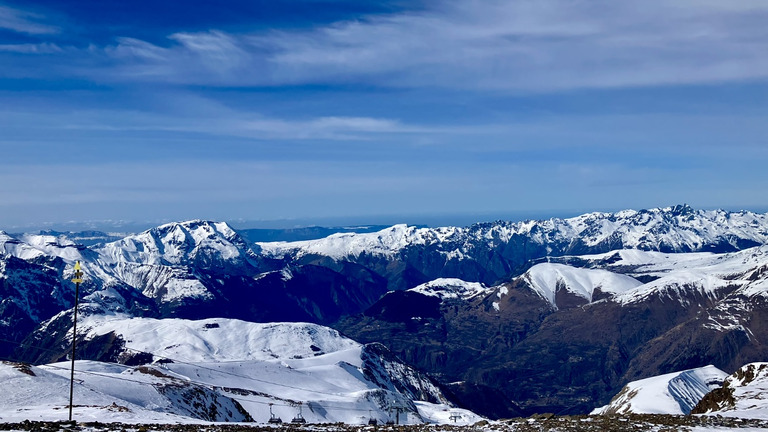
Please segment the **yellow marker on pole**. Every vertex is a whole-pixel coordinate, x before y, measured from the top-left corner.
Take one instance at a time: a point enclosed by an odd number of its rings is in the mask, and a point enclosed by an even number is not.
[[[69,421],[72,422],[73,398],[74,371],[75,361],[76,336],[77,320],[77,311],[79,300],[79,287],[83,280],[83,274],[80,263],[78,260],[74,267],[74,271],[73,278],[70,280],[76,285],[75,298],[75,302],[73,314],[73,324],[72,343],[71,366],[70,394],[69,413]]]
[[[74,283],[81,283],[83,282],[82,278],[83,274],[81,270],[81,266],[79,261],[77,261],[74,267],[74,275],[72,279],[70,280]]]

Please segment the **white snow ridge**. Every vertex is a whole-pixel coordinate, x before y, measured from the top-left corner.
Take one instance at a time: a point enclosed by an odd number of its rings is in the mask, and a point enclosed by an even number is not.
[[[527,273],[522,276],[529,284],[534,291],[549,302],[553,307],[557,308],[556,295],[558,290],[563,289],[570,293],[583,298],[589,302],[593,302],[593,296],[598,290],[604,293],[615,294],[621,294],[642,285],[640,281],[626,275],[614,273],[606,270],[577,268],[562,264],[543,263],[533,266]]]
[[[470,298],[482,293],[487,292],[488,288],[481,283],[464,281],[456,278],[439,278],[414,287],[408,290],[432,297],[437,297],[442,300],[447,299],[465,298]]]
[[[675,414],[679,415],[688,414],[707,393],[721,385],[727,374],[714,366],[710,365],[705,367],[667,374],[631,382],[624,387],[620,393],[613,398],[609,404],[591,411],[591,415],[640,414]]]

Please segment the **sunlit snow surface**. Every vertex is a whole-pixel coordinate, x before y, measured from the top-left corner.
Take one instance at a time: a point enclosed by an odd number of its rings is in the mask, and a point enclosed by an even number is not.
[[[519,278],[525,281],[530,288],[557,309],[556,292],[561,288],[592,303],[595,290],[610,294],[607,300],[625,304],[641,302],[653,295],[685,302],[693,293],[712,299],[724,299],[726,290],[731,290],[745,299],[768,295],[768,273],[763,270],[768,264],[768,246],[760,246],[737,252],[720,254],[706,253],[665,253],[634,250],[621,250],[603,254],[574,257],[581,261],[603,268],[584,268],[552,263],[544,263],[535,265]],[[728,314],[722,314],[707,325],[714,329],[730,330],[741,325],[737,320],[728,318]],[[495,288],[500,299],[508,293],[508,287],[503,286]],[[652,278],[652,282],[642,283],[635,278]],[[728,303],[717,305],[715,309],[727,307]],[[731,295],[734,301],[739,301],[736,295]]]
[[[77,370],[95,370],[103,376],[76,374],[76,383],[74,388],[75,414],[78,421],[125,422],[137,423],[144,422],[193,422],[192,418],[164,412],[162,408],[167,408],[167,403],[151,385],[143,385],[138,383],[108,378],[114,376],[119,377],[126,368],[121,366],[99,365],[93,362],[77,362]],[[0,380],[3,384],[3,397],[0,397],[0,419],[4,422],[19,422],[25,420],[66,420],[68,416],[69,390],[69,364],[62,363],[40,367],[30,366],[26,374],[10,363],[0,363]],[[96,388],[108,388],[110,393],[123,395],[116,397],[98,390]],[[129,400],[139,400],[139,404],[133,403]],[[150,383],[149,377],[148,375],[145,382]]]
[[[560,285],[567,291],[590,302],[592,301],[594,292],[599,290],[605,293],[620,294],[642,285],[643,284],[632,277],[599,269],[585,269],[572,267],[567,265],[550,263],[543,263],[533,267],[523,276],[534,290],[556,307],[556,290]]]
[[[747,299],[757,296],[768,296],[768,275],[760,269],[768,265],[768,246],[761,246],[742,251],[723,254],[697,253],[679,254],[665,254],[661,253],[624,250],[612,253],[617,254],[620,259],[607,266],[607,270],[623,268],[631,275],[656,277],[657,279],[616,296],[614,300],[623,303],[631,303],[641,301],[651,295],[656,294],[671,298],[682,299],[684,293],[690,294],[696,292],[707,298],[722,298],[722,293],[727,289],[735,289],[734,294],[738,294]],[[721,326],[726,329],[732,324],[713,321],[710,325],[714,328]],[[610,255],[605,253],[602,257]]]
[[[215,319],[197,320],[136,318],[122,319],[97,315],[83,318],[82,325],[90,338],[112,332],[124,336],[127,348],[192,362],[239,361],[285,359],[312,357],[319,353],[330,353],[352,349],[359,349],[361,345],[340,335],[336,330],[310,323],[255,323],[230,319]]]
[[[631,382],[625,386],[622,390],[608,405],[596,409],[590,413],[594,415],[639,414],[689,414],[693,407],[710,391],[719,387],[727,374],[711,365],[705,367],[667,374]]]
[[[221,406],[219,421],[237,421],[238,413],[232,400],[236,401],[259,423],[270,418],[270,403],[274,414],[289,422],[300,413],[310,423],[334,423],[366,424],[371,416],[383,423],[393,417],[388,408],[399,406],[404,408],[399,421],[404,424],[446,422],[474,423],[482,418],[468,411],[454,408],[445,404],[422,402],[415,404],[389,382],[373,381],[365,368],[375,368],[380,377],[402,372],[397,365],[363,361],[365,347],[326,327],[303,323],[278,323],[260,324],[224,319],[199,320],[124,318],[117,315],[112,317],[94,316],[83,318],[82,331],[91,337],[113,332],[123,338],[129,350],[153,353],[156,364],[138,368],[102,362],[78,361],[76,368],[76,414],[80,420],[140,422],[200,422],[189,413],[194,402],[185,401],[168,388],[191,386],[199,393],[205,390],[204,405],[214,401]],[[31,368],[32,376],[7,363],[0,366],[0,378],[11,386],[0,406],[0,416],[4,422],[36,419],[54,420],[63,418],[68,394],[69,363],[61,363]]]
[[[533,243],[544,244],[561,242],[568,243],[577,238],[581,239],[587,247],[620,238],[624,248],[652,250],[662,244],[680,250],[695,250],[705,244],[712,244],[725,238],[740,237],[750,239],[759,244],[768,244],[768,215],[745,212],[732,213],[721,210],[708,211],[665,208],[636,211],[628,210],[615,213],[591,213],[568,219],[555,218],[543,221],[499,222],[463,227],[420,228],[404,225],[398,225],[373,233],[340,233],[323,239],[293,242],[258,243],[264,254],[275,256],[317,254],[339,259],[367,254],[393,256],[411,245],[452,245],[447,249],[442,249],[448,258],[464,259],[463,246],[479,241],[492,245],[508,242],[515,236],[528,236]]]
[[[711,414],[716,414],[728,417],[755,418],[768,419],[768,363],[762,362],[747,364],[725,379],[724,387],[732,389],[733,405],[725,404],[721,409],[709,412]]]
[[[417,286],[407,291],[417,292],[424,295],[441,298],[440,300],[461,298],[468,299],[488,291],[487,287],[481,283],[471,282],[467,282],[460,279],[452,278],[439,278]]]

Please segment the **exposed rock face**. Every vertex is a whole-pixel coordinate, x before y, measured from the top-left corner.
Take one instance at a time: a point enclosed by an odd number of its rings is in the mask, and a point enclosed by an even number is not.
[[[73,304],[74,295],[67,283],[61,280],[60,275],[65,265],[62,259],[39,257],[27,261],[13,256],[0,254],[0,336],[5,342],[0,344],[0,356],[7,358],[17,348],[12,342],[21,342],[39,323],[52,317],[57,313]]]
[[[412,367],[404,363],[396,357],[382,344],[375,343],[366,345],[362,349],[361,357],[363,364],[362,370],[367,379],[381,388],[398,392],[413,400],[425,401],[440,404],[450,404],[442,393],[438,384],[426,375]]]
[[[725,379],[722,386],[708,393],[693,409],[692,414],[705,414],[709,413],[727,416],[765,418],[768,405],[766,401],[768,397],[768,363],[751,363],[742,367]]]

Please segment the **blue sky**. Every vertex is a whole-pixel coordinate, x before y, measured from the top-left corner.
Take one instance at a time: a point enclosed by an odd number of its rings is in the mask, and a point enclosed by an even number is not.
[[[567,216],[586,211],[657,207],[686,202],[696,207],[767,210],[768,114],[768,3],[762,0],[590,1],[555,0],[463,1],[142,1],[0,1],[0,228],[89,220],[165,221],[182,219],[395,222],[424,223],[440,215],[461,216],[462,221],[522,216]]]

